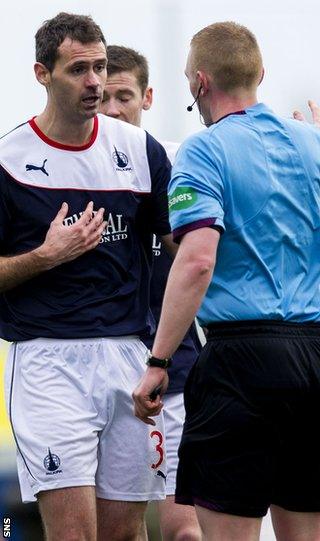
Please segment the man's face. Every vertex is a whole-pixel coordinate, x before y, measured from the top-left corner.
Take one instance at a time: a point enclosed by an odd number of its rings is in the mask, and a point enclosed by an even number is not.
[[[101,103],[107,75],[106,70],[106,50],[103,42],[94,42],[86,44],[82,44],[67,37],[58,48],[58,56],[52,72],[48,74],[48,81],[47,88],[49,97],[51,104],[64,114],[65,118],[75,121],[82,121],[93,118],[98,112]]]
[[[108,116],[119,119],[140,127],[142,110],[148,110],[152,103],[152,89],[148,87],[143,94],[140,87],[135,73],[131,71],[124,71],[108,76],[103,95],[102,103],[100,108],[100,112]]]

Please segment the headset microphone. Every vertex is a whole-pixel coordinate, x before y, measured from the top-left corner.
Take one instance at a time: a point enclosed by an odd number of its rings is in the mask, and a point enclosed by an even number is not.
[[[200,94],[200,93],[202,89],[202,85],[200,85],[197,95],[194,101],[191,105],[187,106],[187,111],[190,112],[194,109],[193,108],[194,104],[198,101]]]

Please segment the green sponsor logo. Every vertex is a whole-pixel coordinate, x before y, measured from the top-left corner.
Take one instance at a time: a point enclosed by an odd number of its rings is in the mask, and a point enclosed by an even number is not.
[[[169,211],[183,210],[191,206],[195,203],[197,199],[197,195],[196,191],[192,188],[186,187],[180,187],[176,188],[169,199]]]

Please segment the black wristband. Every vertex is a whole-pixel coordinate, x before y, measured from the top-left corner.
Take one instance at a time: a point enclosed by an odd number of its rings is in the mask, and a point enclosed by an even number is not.
[[[157,367],[165,369],[169,368],[172,364],[172,359],[170,358],[162,359],[155,357],[149,352],[147,357],[146,364],[151,367]]]

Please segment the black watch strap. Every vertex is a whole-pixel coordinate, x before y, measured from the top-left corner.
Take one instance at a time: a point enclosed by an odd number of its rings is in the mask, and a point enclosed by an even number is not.
[[[147,365],[153,367],[157,367],[166,369],[170,367],[172,364],[172,359],[170,358],[162,359],[152,356],[154,355],[149,354],[146,363]]]

